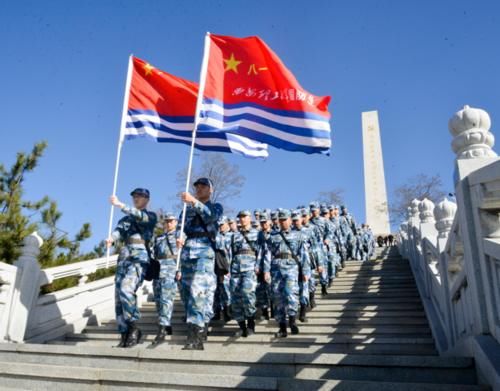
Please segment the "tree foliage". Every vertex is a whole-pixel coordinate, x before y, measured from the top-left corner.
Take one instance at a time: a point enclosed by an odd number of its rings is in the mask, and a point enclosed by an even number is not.
[[[28,174],[34,171],[47,146],[46,141],[36,143],[30,153],[19,152],[14,163],[9,169],[0,164],[0,262],[13,263],[20,255],[23,239],[34,231],[38,231],[44,241],[41,250],[39,260],[42,267],[52,266],[86,259],[87,255],[80,253],[80,246],[83,241],[91,236],[91,228],[89,223],[84,223],[73,239],[69,239],[67,234],[57,228],[63,213],[58,210],[56,202],[46,196],[39,200],[33,201],[24,199],[24,182]]]
[[[232,164],[220,153],[208,153],[204,154],[198,167],[194,168],[191,177],[190,189],[197,178],[206,177],[211,179],[214,185],[214,191],[212,197],[212,201],[221,203],[226,210],[230,201],[231,200],[239,197],[245,181],[245,177],[240,174],[238,165]],[[184,192],[187,175],[187,170],[185,169],[178,172],[176,180],[178,186],[179,192]],[[181,203],[175,206],[181,208]]]
[[[408,179],[407,182],[394,189],[393,196],[393,201],[390,205],[389,211],[393,222],[398,223],[406,219],[407,211],[413,199],[417,199],[421,200],[426,198],[436,203],[442,200],[446,193],[443,188],[442,178],[438,175],[419,174]]]

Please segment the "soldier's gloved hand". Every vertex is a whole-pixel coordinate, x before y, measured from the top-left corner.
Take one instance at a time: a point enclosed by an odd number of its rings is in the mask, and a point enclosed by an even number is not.
[[[180,238],[179,238],[177,239],[176,240],[176,245],[178,249],[181,249],[183,247],[184,243],[184,239]]]
[[[177,270],[176,275],[175,277],[177,281],[180,281],[182,277],[182,274],[179,270],[178,272]]]
[[[181,200],[186,203],[194,204],[197,200],[197,199],[188,192],[182,192],[181,195]]]
[[[303,277],[303,281],[306,282],[309,280],[309,277],[305,275]]]
[[[269,272],[265,272],[264,275],[264,279],[266,282],[270,282],[271,280],[271,276]]]
[[[114,242],[113,238],[111,237],[110,237],[106,239],[105,242],[107,248],[113,247],[112,246]]]
[[[121,208],[125,207],[124,206],[124,204],[120,201],[116,195],[112,195],[111,197],[110,195],[110,202],[113,206]]]
[[[319,266],[317,269],[318,273],[323,273],[323,267]]]

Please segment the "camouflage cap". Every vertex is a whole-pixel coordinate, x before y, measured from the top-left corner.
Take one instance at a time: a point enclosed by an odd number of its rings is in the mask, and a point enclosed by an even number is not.
[[[148,189],[144,188],[136,188],[129,194],[132,196],[137,195],[141,195],[147,198],[150,198],[150,193]]]
[[[307,208],[303,207],[301,210],[301,215],[304,217],[309,215],[309,210]]]
[[[329,209],[325,206],[322,206],[320,209],[320,213],[322,214],[326,214],[329,213]]]
[[[287,209],[280,209],[278,214],[278,218],[281,220],[283,220],[289,218],[291,215],[290,211]]]
[[[163,217],[164,222],[165,221],[170,220],[177,220],[177,218],[173,213],[167,212]]]
[[[314,201],[309,204],[309,207],[311,211],[314,210],[318,210],[319,208],[319,203],[316,201]]]
[[[242,210],[238,213],[237,217],[250,216],[252,215],[250,211],[248,210]]]
[[[223,216],[219,219],[218,224],[221,225],[229,222],[229,221],[228,217],[224,215],[225,216]]]
[[[277,210],[275,210],[271,212],[270,216],[272,220],[278,219],[279,211]]]
[[[266,213],[262,213],[259,218],[259,222],[267,222],[269,219],[269,215]]]
[[[298,210],[293,210],[291,213],[291,217],[293,221],[297,221],[301,219],[302,217],[301,212]]]

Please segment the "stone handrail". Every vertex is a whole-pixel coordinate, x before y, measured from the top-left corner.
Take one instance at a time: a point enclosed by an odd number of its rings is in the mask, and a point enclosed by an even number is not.
[[[49,268],[41,270],[42,276],[40,281],[40,285],[43,285],[51,283],[55,280],[67,277],[76,276],[80,277],[78,286],[83,286],[87,281],[88,275],[94,273],[98,270],[104,269],[115,266],[117,261],[118,255],[111,255],[109,260],[105,257],[74,263]]]
[[[37,260],[42,239],[35,233],[25,238],[21,257],[12,265],[0,263],[0,340],[15,342],[45,342],[62,337],[66,334],[83,330],[87,324],[96,324],[114,317],[114,276],[88,282],[88,275],[99,270],[115,266],[117,262],[117,255],[111,256],[109,260],[104,257],[50,268],[41,270]],[[76,286],[41,295],[40,287],[59,279],[78,275],[80,283]],[[139,303],[151,296],[151,284],[145,283],[137,293]]]
[[[489,131],[490,121],[486,111],[466,107],[450,120],[450,131],[455,137],[452,146],[457,155],[455,170],[455,192],[456,202],[445,199],[436,205],[428,199],[413,200],[408,210],[408,219],[400,226],[399,247],[402,255],[409,260],[439,352],[444,355],[458,355],[475,357],[481,379],[494,387],[500,387],[500,184],[500,160],[493,151],[493,136]]]

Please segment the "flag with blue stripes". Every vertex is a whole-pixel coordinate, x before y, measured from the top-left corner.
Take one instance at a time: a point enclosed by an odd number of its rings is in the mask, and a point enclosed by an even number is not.
[[[134,57],[132,75],[129,92],[128,107],[125,126],[122,132],[123,139],[148,138],[156,142],[175,143],[191,145],[194,126],[194,116],[198,91],[198,85],[193,82],[171,75],[156,68],[144,61]],[[224,152],[239,154],[251,158],[268,158],[268,153],[267,145],[239,134],[233,134],[226,132],[218,132],[197,130],[194,148],[205,151]]]
[[[214,35],[210,35],[209,53],[205,86],[198,129],[204,131],[222,131],[240,135],[285,150],[329,155],[331,147],[330,113],[328,112],[329,96],[318,97],[305,91],[275,53],[258,37],[238,38]]]

